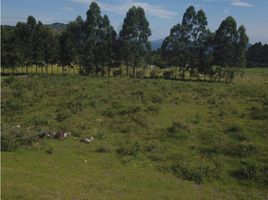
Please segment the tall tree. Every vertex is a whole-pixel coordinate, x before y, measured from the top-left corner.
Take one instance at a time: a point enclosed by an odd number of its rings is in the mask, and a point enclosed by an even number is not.
[[[100,51],[101,35],[101,31],[103,20],[101,14],[100,8],[96,2],[92,2],[88,11],[87,12],[87,17],[85,23],[85,38],[83,48],[83,52],[80,64],[84,67],[86,74],[89,74],[94,68],[99,67],[100,61],[99,57],[97,56]]]
[[[248,36],[247,36],[245,27],[242,25],[241,25],[238,30],[238,34],[237,49],[237,64],[235,64],[239,67],[245,67],[246,65],[246,53],[247,47],[249,40]]]
[[[108,66],[108,76],[110,76],[110,70],[112,66],[113,66],[117,59],[116,48],[117,42],[116,44],[117,35],[114,29],[110,24],[110,23],[109,19],[107,15],[104,15],[102,25],[102,36],[101,40],[102,40],[101,44],[102,48],[100,49],[103,51],[99,52],[99,56],[101,57],[101,64],[103,68],[102,73],[104,76],[104,67],[107,66]]]
[[[236,65],[237,55],[236,51],[237,49],[237,40],[238,36],[237,29],[237,25],[235,20],[233,17],[229,16],[222,22],[218,30],[216,31],[214,43],[214,52],[215,64],[219,65],[223,67],[233,67]]]
[[[162,53],[163,57],[171,61],[170,65],[176,65],[175,79],[177,75],[177,67],[181,65],[182,73],[183,80],[185,76],[185,71],[188,66],[192,68],[199,66],[201,62],[201,57],[204,53],[205,49],[205,45],[208,31],[206,27],[207,25],[207,19],[204,11],[200,10],[196,13],[196,12],[193,6],[189,6],[183,16],[182,23],[176,25],[171,29],[170,34],[164,41],[162,45]]]
[[[119,40],[122,51],[121,50],[121,55],[128,67],[129,63],[132,66],[133,70],[133,76],[136,77],[136,69],[141,62],[145,54],[149,52],[150,50],[150,44],[148,40],[149,36],[151,35],[151,31],[149,27],[149,23],[146,17],[143,9],[144,8],[132,6],[134,7],[130,8],[124,20],[123,26],[121,31],[120,32],[119,36]]]
[[[7,26],[1,26],[1,66],[2,68],[6,68],[15,67],[18,62],[18,56],[16,52],[15,43],[15,36],[14,32],[15,28]]]

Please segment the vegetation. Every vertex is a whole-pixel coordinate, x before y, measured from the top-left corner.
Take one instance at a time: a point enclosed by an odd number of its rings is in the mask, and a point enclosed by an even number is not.
[[[186,11],[183,16],[182,22],[177,24],[171,29],[170,34],[163,42],[161,50],[151,52],[151,45],[148,39],[151,34],[150,25],[145,15],[144,9],[140,7],[135,7],[130,8],[126,15],[122,28],[118,35],[110,24],[109,19],[107,15],[102,16],[100,8],[96,2],[92,2],[86,14],[86,20],[79,16],[65,27],[60,24],[56,24],[51,27],[58,27],[60,31],[56,31],[41,23],[36,21],[34,17],[29,16],[26,23],[19,22],[16,27],[2,26],[1,36],[2,40],[2,52],[1,56],[2,60],[2,73],[13,68],[13,74],[18,67],[26,67],[25,73],[28,73],[28,69],[32,66],[41,67],[42,71],[48,72],[48,65],[58,65],[64,68],[73,68],[79,65],[79,73],[83,75],[93,75],[112,76],[111,69],[115,69],[116,76],[121,76],[123,72],[128,76],[137,77],[141,77],[142,73],[140,69],[149,65],[167,69],[166,71],[173,72],[172,76],[165,71],[165,77],[172,79],[185,79],[186,70],[190,73],[191,77],[198,78],[203,75],[207,76],[211,76],[211,81],[215,81],[222,78],[227,82],[231,82],[235,76],[239,75],[242,67],[247,65],[246,58],[252,66],[266,66],[267,49],[266,45],[258,44],[252,46],[247,53],[248,38],[245,27],[242,24],[238,29],[235,19],[231,16],[223,20],[218,30],[214,33],[207,28],[207,17],[203,10],[196,11],[194,7],[190,6]],[[130,66],[133,72],[128,71]]]
[[[248,38],[244,25],[238,27],[233,17],[226,18],[214,34],[207,27],[207,17],[203,10],[196,11],[192,5],[186,11],[181,21],[170,30],[170,35],[163,41],[162,48],[152,53],[149,38],[151,34],[150,26],[143,8],[134,6],[127,12],[121,31],[117,34],[111,25],[107,15],[102,16],[100,8],[96,2],[92,2],[86,14],[86,20],[79,16],[65,27],[56,23],[57,32],[29,15],[26,23],[19,22],[16,27],[2,26],[1,36],[2,42],[1,73],[8,76],[1,79],[1,112],[2,191],[1,198],[6,199],[116,199],[206,199],[266,199],[268,184],[268,110],[268,69],[260,68],[241,70],[248,62],[261,67],[267,65],[267,45],[255,44],[247,52]],[[25,76],[9,76],[16,74]]]
[[[53,76],[45,75],[22,77],[2,77],[2,118],[1,138],[2,142],[2,199],[36,199],[37,195],[41,199],[59,199],[84,198],[107,199],[175,199],[179,196],[183,199],[194,199],[201,196],[205,199],[265,199],[267,195],[268,180],[267,171],[268,156],[267,141],[268,117],[267,94],[268,73],[266,69],[251,69],[246,71],[245,78],[233,84],[189,82],[116,78],[88,78],[75,75],[63,76]],[[37,134],[43,131],[57,131],[60,130],[71,131],[72,135],[63,141],[48,139],[39,139]],[[79,142],[83,138],[92,136],[96,139],[89,144]]]

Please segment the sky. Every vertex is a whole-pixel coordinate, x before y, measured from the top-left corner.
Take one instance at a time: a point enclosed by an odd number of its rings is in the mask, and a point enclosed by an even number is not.
[[[152,31],[152,35],[149,40],[155,40],[165,38],[169,33],[172,26],[178,23],[181,23],[182,17],[188,6],[193,5],[197,9],[203,9],[206,13],[208,20],[208,27],[214,32],[219,26],[222,20],[229,16],[232,16],[236,19],[238,26],[243,24],[246,28],[250,39],[250,43],[254,43],[260,41],[264,43],[268,43],[268,0],[97,0],[103,15],[106,14],[109,16],[110,20],[116,31],[120,30],[125,16],[128,9],[133,6],[139,6],[144,8],[147,17],[150,23],[150,27]],[[45,24],[49,24],[57,22],[67,23],[75,19],[79,14],[85,19],[86,13],[92,0],[1,0],[1,24],[6,25],[14,25],[19,21],[25,21],[30,14]]]

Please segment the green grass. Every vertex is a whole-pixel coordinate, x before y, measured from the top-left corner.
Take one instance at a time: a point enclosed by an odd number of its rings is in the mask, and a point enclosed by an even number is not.
[[[55,76],[3,77],[1,94],[2,118],[2,147],[9,147],[2,150],[2,190],[1,199],[137,199],[263,199],[267,199],[268,177],[268,69],[247,69],[244,79],[237,80],[235,84],[187,82],[160,80],[147,80],[120,78],[98,78],[74,76]],[[71,131],[73,135],[64,141],[50,140],[40,140],[36,137],[39,131],[44,130],[57,131],[61,129]],[[95,140],[89,144],[80,143],[80,138],[94,136]]]

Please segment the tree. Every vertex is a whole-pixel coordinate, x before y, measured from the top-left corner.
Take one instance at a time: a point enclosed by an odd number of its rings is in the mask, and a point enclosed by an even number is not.
[[[241,67],[245,67],[246,65],[246,53],[247,47],[249,40],[248,36],[247,36],[245,27],[243,25],[239,27],[238,32],[237,50],[237,66]]]
[[[88,11],[87,12],[87,18],[85,22],[85,38],[83,41],[83,52],[81,56],[81,59],[79,64],[83,66],[86,74],[89,74],[94,68],[99,67],[100,61],[99,57],[97,56],[100,51],[101,35],[102,22],[103,22],[100,9],[97,3],[96,2],[92,2]]]
[[[61,34],[59,39],[60,49],[60,62],[62,66],[69,66],[73,64],[73,63],[83,65],[83,59],[84,51],[83,51],[85,39],[85,33],[84,26],[85,28],[84,22],[81,16],[78,16],[75,21],[70,22],[67,26],[65,31]]]
[[[18,61],[18,56],[15,50],[15,32],[14,34],[15,29],[13,27],[7,26],[1,26],[1,66],[3,69],[8,67],[8,68],[12,67],[13,68],[15,67]]]
[[[237,40],[238,36],[237,29],[237,25],[235,20],[233,17],[229,16],[222,22],[218,30],[216,31],[214,43],[214,58],[215,64],[216,64],[223,67],[234,67],[237,63],[237,52],[236,54],[237,46]]]
[[[247,63],[248,67],[268,67],[268,44],[264,44],[264,46],[261,42],[257,42],[259,43],[256,43],[250,47],[249,48],[247,54]]]
[[[202,62],[201,57],[204,56],[206,48],[205,47],[207,36],[209,32],[206,27],[207,25],[207,19],[204,11],[200,10],[196,13],[196,12],[193,6],[189,6],[183,16],[182,23],[176,25],[171,29],[170,34],[164,41],[161,48],[163,57],[169,60],[169,65],[176,65],[175,80],[177,76],[177,67],[181,65],[182,73],[182,78],[185,79],[185,71],[189,66],[193,69],[199,66]]]
[[[117,41],[117,35],[114,29],[110,24],[110,23],[109,19],[107,15],[105,15],[104,14],[102,26],[103,24],[102,33],[102,47],[103,51],[101,53],[100,51],[101,57],[101,63],[103,67],[102,73],[104,76],[104,67],[107,66],[108,66],[108,76],[110,76],[110,70],[112,66],[113,66],[117,59],[116,49]]]
[[[134,7],[130,8],[124,20],[123,26],[121,32],[120,30],[119,38],[121,53],[121,57],[127,66],[131,65],[133,69],[133,77],[136,77],[136,69],[141,62],[144,57],[144,55],[150,51],[150,44],[148,40],[149,36],[151,35],[151,31],[149,27],[149,23],[146,17],[143,9],[144,8],[132,6]],[[128,73],[128,67],[127,69],[127,75]]]

